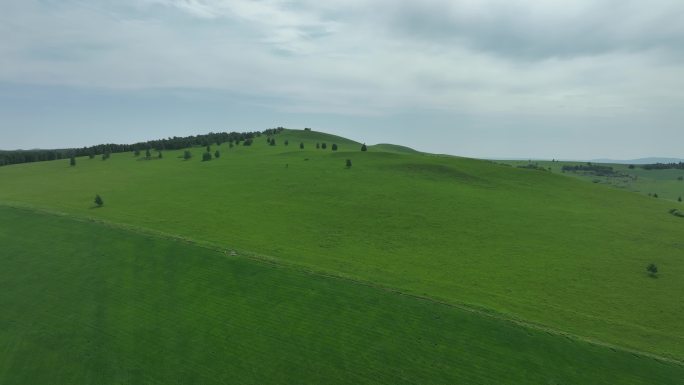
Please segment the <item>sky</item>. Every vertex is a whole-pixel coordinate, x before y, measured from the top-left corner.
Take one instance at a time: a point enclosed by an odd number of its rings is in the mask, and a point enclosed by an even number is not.
[[[88,0],[1,0],[0,5],[0,149],[78,147],[102,143],[127,143],[158,138],[222,131],[249,131],[281,126],[292,128],[309,127],[364,142],[402,144],[424,151],[486,158],[627,159],[651,156],[684,157],[684,2],[677,0],[415,0]]]

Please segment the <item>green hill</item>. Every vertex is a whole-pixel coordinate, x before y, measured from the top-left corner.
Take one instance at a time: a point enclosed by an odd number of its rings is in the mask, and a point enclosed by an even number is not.
[[[221,152],[221,158],[201,163],[202,148],[192,148],[193,159],[182,160],[182,150],[165,152],[163,159],[139,160],[130,153],[115,154],[108,160],[78,158],[74,168],[65,160],[0,167],[0,202],[6,205],[27,207],[122,224],[131,230],[174,234],[214,248],[229,249],[300,272],[346,277],[376,287],[387,288],[487,314],[490,320],[511,320],[535,330],[569,334],[579,349],[599,349],[580,341],[593,341],[620,351],[632,349],[642,362],[649,355],[668,357],[676,361],[684,360],[684,310],[676,297],[684,291],[683,219],[667,213],[674,204],[544,171],[517,168],[480,160],[369,148],[369,152],[361,152],[359,143],[317,132],[288,130],[275,136],[276,146],[267,145],[265,137],[257,138],[251,147],[211,146]],[[655,262],[661,270],[657,279],[647,276],[645,266]],[[101,194],[106,204],[101,208],[92,208],[95,194]],[[659,363],[659,370],[679,370],[680,365]],[[55,237],[47,237],[41,247],[50,250]],[[3,230],[6,234],[12,222],[3,219]],[[327,150],[316,149],[314,144],[326,142]],[[571,383],[602,383],[601,379]],[[632,367],[629,359],[618,365]],[[490,383],[501,383],[495,374]],[[536,359],[546,357],[541,349]],[[489,360],[502,359],[494,353]],[[330,151],[334,142],[339,151]],[[348,158],[353,167],[344,167]]]

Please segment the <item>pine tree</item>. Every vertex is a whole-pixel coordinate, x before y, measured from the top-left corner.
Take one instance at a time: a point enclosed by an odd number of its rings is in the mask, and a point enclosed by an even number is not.
[[[351,168],[352,167],[352,163],[350,159],[347,159],[346,162],[346,166],[347,168]]]
[[[302,149],[304,149],[304,143],[302,142],[300,142],[299,148]]]
[[[101,198],[99,194],[96,194],[96,196],[94,200],[95,204],[99,207],[102,207],[104,203],[102,198]]]

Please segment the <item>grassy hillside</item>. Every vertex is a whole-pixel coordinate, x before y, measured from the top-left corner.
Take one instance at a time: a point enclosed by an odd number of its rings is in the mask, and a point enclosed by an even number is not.
[[[502,320],[348,281],[311,275],[298,270],[227,255],[187,243],[150,236],[65,217],[0,207],[0,243],[3,247],[0,269],[0,384],[110,384],[133,383],[158,384],[417,384],[677,384],[684,375],[684,367],[532,330]]]
[[[277,136],[277,146],[267,146],[265,138],[258,138],[252,147],[229,148],[223,144],[221,158],[201,163],[202,148],[193,148],[194,157],[187,162],[179,158],[183,151],[167,152],[162,160],[136,160],[132,154],[115,154],[107,161],[78,158],[76,167],[69,167],[68,160],[0,167],[0,202],[22,204],[173,233],[224,247],[249,251],[287,263],[367,281],[456,304],[465,304],[507,317],[520,319],[596,340],[684,360],[684,309],[677,296],[684,291],[684,220],[667,213],[674,204],[550,173],[515,168],[478,160],[422,154],[387,152],[371,148],[362,154],[357,143],[315,132],[287,131]],[[649,278],[644,268],[651,262],[659,264],[659,278]],[[106,200],[104,208],[92,209],[92,199],[97,192]],[[315,142],[328,143],[328,150],[315,150]],[[333,141],[340,146],[339,152],[329,151]],[[345,169],[345,159],[352,159],[353,167]]]
[[[640,193],[647,196],[657,194],[658,198],[673,201],[677,201],[680,196],[684,200],[684,170],[678,169],[647,170],[638,165],[634,168],[629,168],[628,164],[606,164],[601,165],[612,167],[616,175],[610,176],[595,175],[589,172],[566,172],[565,175],[574,177],[595,183],[608,185],[629,191]],[[582,162],[560,161],[556,162],[546,161],[533,161],[531,162],[556,173],[562,173],[563,166],[574,166],[587,164]],[[529,161],[506,161],[499,162],[516,166],[523,166],[529,164]]]

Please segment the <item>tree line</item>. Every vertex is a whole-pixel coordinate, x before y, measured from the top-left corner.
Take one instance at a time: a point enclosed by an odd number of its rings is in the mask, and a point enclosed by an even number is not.
[[[677,163],[661,163],[649,164],[645,164],[641,166],[643,169],[650,170],[674,169],[684,169],[684,162],[681,162]]]
[[[100,155],[104,159],[108,158],[112,153],[133,152],[139,153],[142,149],[148,152],[153,149],[157,151],[182,149],[197,146],[207,146],[213,144],[220,145],[227,142],[237,145],[242,144],[248,146],[252,144],[254,138],[262,135],[273,135],[282,131],[283,126],[262,131],[248,132],[223,132],[215,133],[211,132],[207,134],[182,137],[175,136],[164,139],[153,140],[131,144],[100,144],[88,147],[77,148],[0,151],[0,166],[23,163],[64,159],[85,156],[93,158]]]

